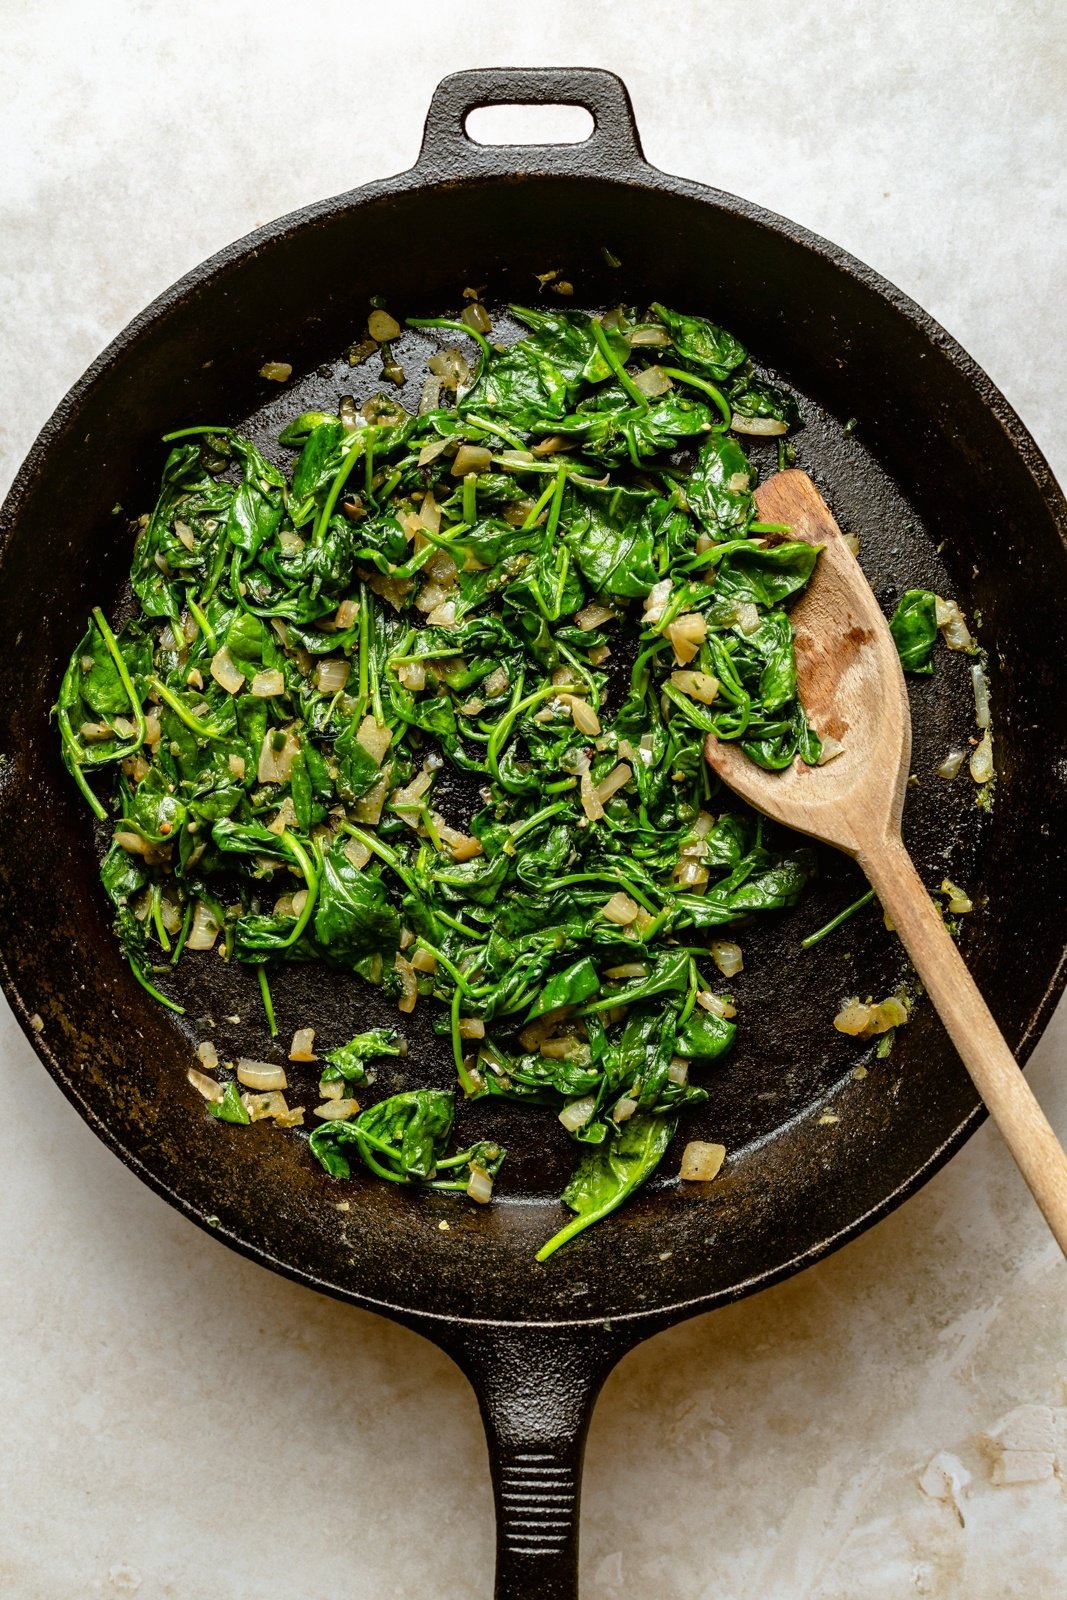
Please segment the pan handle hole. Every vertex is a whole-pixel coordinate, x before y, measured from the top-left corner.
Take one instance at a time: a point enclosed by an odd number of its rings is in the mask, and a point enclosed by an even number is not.
[[[482,145],[527,145],[578,144],[590,138],[595,128],[593,116],[585,107],[574,105],[496,104],[473,108],[464,120],[465,133],[475,142]]]

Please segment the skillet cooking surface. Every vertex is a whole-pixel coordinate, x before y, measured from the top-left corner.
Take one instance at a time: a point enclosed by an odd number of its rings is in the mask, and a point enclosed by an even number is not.
[[[587,176],[477,178],[462,186],[410,175],[279,224],[181,284],[121,338],[49,427],[6,506],[2,570],[12,660],[2,724],[0,907],[8,990],[22,1019],[42,1018],[38,1050],[83,1114],[142,1176],[236,1247],[317,1287],[387,1309],[500,1320],[595,1320],[734,1297],[813,1258],[908,1192],[977,1123],[974,1093],[928,1006],[921,1004],[887,1060],[835,1033],[831,1019],[847,994],[888,994],[906,973],[900,948],[869,909],[808,954],[798,942],[863,890],[856,868],[830,853],[801,907],[740,931],[746,970],[735,982],[740,1024],[735,1052],[705,1076],[712,1098],[686,1120],[658,1178],[631,1204],[539,1268],[532,1254],[564,1218],[558,1199],[576,1151],[552,1116],[489,1101],[460,1109],[461,1135],[500,1137],[510,1148],[492,1207],[412,1192],[362,1176],[342,1186],[316,1167],[301,1136],[214,1123],[184,1077],[196,1040],[213,1037],[222,1055],[281,1056],[295,1026],[316,1026],[320,1048],[397,1014],[377,992],[319,968],[283,968],[272,981],[281,1037],[270,1044],[253,971],[190,954],[167,986],[190,1010],[181,1022],[138,989],[109,930],[87,811],[61,766],[50,712],[62,667],[94,602],[117,604],[130,557],[126,518],[151,507],[169,428],[204,422],[236,425],[278,459],[277,428],[299,410],[376,389],[377,360],[354,372],[337,353],[359,336],[371,294],[382,293],[394,314],[438,314],[457,305],[465,284],[486,285],[490,306],[534,297],[536,272],[558,267],[588,306],[656,299],[721,320],[803,398],[797,464],[813,474],[843,528],[860,534],[862,563],[887,610],[906,586],[929,586],[983,612],[982,639],[990,646],[1000,782],[992,816],[979,812],[968,774],[948,784],[933,774],[946,751],[975,732],[968,662],[939,648],[934,679],[910,682],[916,741],[904,834],[930,887],[947,875],[966,886],[980,908],[965,924],[961,945],[1012,1046],[1031,1041],[1060,984],[1059,880],[1046,843],[1064,825],[1062,706],[1051,677],[1067,636],[1065,565],[1039,457],[1000,398],[942,333],[863,269],[788,225],[644,168],[641,181]],[[375,1093],[454,1079],[426,1003],[407,1024],[409,1058],[380,1066]],[[724,1141],[730,1161],[714,1187],[680,1186],[674,1176],[687,1136]],[[281,391],[256,376],[264,359],[292,361],[296,375]],[[412,332],[397,347],[409,373],[438,341]],[[623,260],[621,272],[603,264],[602,244]],[[773,453],[757,445],[752,458],[773,471]]]

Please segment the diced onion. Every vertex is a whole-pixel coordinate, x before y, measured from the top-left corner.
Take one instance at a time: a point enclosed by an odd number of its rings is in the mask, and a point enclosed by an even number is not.
[[[349,661],[339,658],[328,658],[317,663],[315,670],[316,687],[322,694],[333,694],[344,689],[352,669]]]
[[[211,1072],[217,1070],[219,1063],[219,1058],[217,1050],[213,1042],[209,1041],[202,1041],[197,1048],[197,1055],[202,1068],[206,1071]]]
[[[265,379],[281,383],[287,381],[291,376],[293,369],[291,363],[283,362],[268,361],[263,364],[259,370],[259,375]]]
[[[422,662],[403,663],[398,669],[398,678],[402,685],[412,693],[421,692],[426,686],[426,671]]]
[[[237,667],[227,647],[223,646],[216,653],[212,659],[210,667],[211,675],[228,694],[238,694],[245,682],[245,676]]]
[[[486,1169],[472,1162],[470,1168],[470,1175],[466,1191],[469,1198],[479,1204],[487,1204],[491,1200],[493,1188],[493,1182],[492,1178]]]
[[[436,376],[440,377],[445,387],[455,390],[468,385],[471,377],[471,367],[458,349],[450,347],[429,357],[427,364],[429,371]]]
[[[585,1126],[593,1117],[595,1110],[595,1100],[593,1096],[585,1096],[581,1098],[570,1101],[559,1113],[558,1119],[569,1132],[574,1132]]]
[[[283,1129],[302,1126],[304,1121],[304,1108],[300,1106],[276,1111],[274,1117],[275,1127]]]
[[[296,1062],[311,1062],[317,1059],[313,1051],[313,1046],[316,1032],[314,1028],[305,1027],[295,1030],[289,1054],[289,1060]],[[294,896],[294,910],[297,910],[296,905]]]
[[[976,785],[990,782],[995,774],[992,739],[990,731],[986,729],[978,745],[973,752],[969,761],[970,774]]]
[[[370,337],[380,344],[392,341],[400,337],[402,331],[399,323],[388,313],[381,309],[373,309],[368,319],[368,332]]]
[[[438,604],[429,614],[426,619],[429,626],[442,627],[453,627],[456,623],[456,606],[452,599]]]
[[[612,1120],[617,1124],[629,1120],[638,1109],[638,1101],[628,1096],[623,1096],[616,1103],[612,1112]]]
[[[588,1050],[574,1034],[569,1034],[544,1040],[539,1046],[539,1053],[547,1059],[566,1060],[576,1060],[583,1057],[588,1061]]]
[[[254,675],[251,686],[251,694],[258,698],[269,698],[282,694],[285,689],[285,680],[281,671],[274,669],[258,672]]]
[[[725,1160],[726,1150],[725,1146],[717,1143],[701,1141],[689,1141],[683,1152],[679,1176],[685,1182],[710,1182],[717,1176]]]
[[[284,744],[280,750],[274,749],[274,729],[268,729],[261,746],[258,764],[257,774],[259,783],[285,783],[289,781],[294,757],[300,751],[300,742],[291,728],[286,733]]]
[[[650,366],[636,375],[633,380],[634,387],[638,389],[643,395],[650,397],[659,397],[671,390],[673,386],[672,381],[660,367]]]
[[[633,328],[627,336],[631,348],[652,347],[662,348],[670,345],[670,336],[666,328],[657,324],[649,324]]]
[[[491,320],[485,306],[479,302],[475,301],[465,306],[461,313],[461,320],[476,330],[484,334],[490,333],[492,328]]]
[[[483,446],[466,444],[461,445],[453,459],[450,470],[453,477],[464,477],[471,474],[478,475],[489,472],[491,467],[491,452]]]
[[[221,1102],[224,1097],[224,1089],[218,1082],[204,1073],[194,1068],[190,1068],[187,1072],[187,1080],[207,1101],[215,1103]]]
[[[681,1057],[675,1056],[670,1061],[667,1074],[669,1081],[679,1086],[683,1086],[688,1082],[689,1062]]]
[[[788,424],[777,418],[766,416],[747,415],[733,410],[730,425],[732,431],[739,434],[754,436],[772,436],[783,435],[788,432]]]
[[[483,688],[487,698],[492,699],[506,692],[510,687],[510,680],[506,667],[497,667],[487,676],[483,683]]]
[[[668,604],[672,586],[670,579],[664,579],[653,585],[645,601],[643,621],[647,624],[654,624],[659,622],[665,613]]]
[[[957,777],[967,756],[966,749],[958,748],[949,752],[937,768],[937,775],[943,779],[952,780]]]
[[[988,681],[981,663],[973,663],[971,670],[976,710],[976,725],[981,731],[990,728],[991,716]]]
[[[839,740],[828,734],[820,734],[820,752],[817,765],[821,766],[827,764],[841,755],[845,749],[845,745]]]
[[[684,666],[695,658],[706,637],[707,627],[705,618],[700,613],[688,613],[680,616],[668,625],[667,634],[673,647],[675,658],[679,666]]]
[[[239,780],[243,780],[246,772],[246,764],[245,757],[232,753],[228,757],[228,769],[231,776]]]
[[[336,1101],[342,1099],[345,1094],[345,1087],[343,1081],[339,1079],[333,1080],[322,1079],[317,1086],[321,1099]]]
[[[284,1090],[287,1086],[287,1079],[284,1069],[280,1066],[270,1063],[245,1058],[241,1058],[236,1064],[236,1075],[239,1083],[249,1089],[259,1092]]]
[[[698,671],[673,671],[670,676],[670,682],[688,698],[702,704],[711,705],[717,697],[720,686],[719,681],[714,675]]]
[[[760,626],[760,618],[756,606],[750,602],[741,602],[736,609],[736,624],[744,634],[750,634],[758,630]]]
[[[362,840],[350,837],[343,846],[343,852],[351,864],[358,870],[362,870],[372,858],[372,852]]]
[[[892,996],[878,1004],[862,1003],[857,998],[849,999],[834,1019],[834,1026],[837,1030],[850,1036],[867,1038],[882,1034],[907,1022],[909,1014],[906,1001],[901,996]]]
[[[345,1121],[349,1119],[359,1111],[359,1102],[350,1096],[328,1100],[313,1109],[313,1115],[323,1120]]]
[[[596,790],[597,796],[601,803],[605,804],[632,779],[632,768],[624,762],[620,762],[597,786]]]
[[[697,992],[696,1003],[713,1015],[726,1019],[736,1016],[736,1009],[732,1002],[726,1000],[710,991],[703,990]]]
[[[604,905],[601,912],[602,916],[607,920],[618,926],[627,926],[636,919],[640,907],[634,900],[621,891],[616,891]]]
[[[387,724],[377,722],[373,715],[367,715],[362,720],[356,734],[356,740],[378,766],[381,766],[392,740],[392,730]]]
[[[482,1039],[485,1035],[485,1023],[479,1019],[461,1017],[458,1022],[458,1032],[460,1037],[466,1039]]]
[[[271,821],[267,824],[268,830],[280,836],[287,829],[295,826],[298,820],[294,804],[290,796],[286,796],[279,807]]]
[[[604,809],[593,784],[588,769],[581,773],[579,794],[583,810],[588,820],[593,822],[601,820],[604,815]]]
[[[741,971],[743,967],[743,958],[741,949],[737,944],[727,941],[713,940],[710,945],[710,953],[715,964],[725,977],[730,977]]]
[[[709,881],[710,873],[697,859],[683,859],[679,861],[674,873],[675,880],[684,887],[701,888]]]
[[[450,583],[444,584],[432,579],[424,584],[415,601],[416,608],[424,613],[432,613],[449,599],[454,585]]]
[[[959,915],[970,913],[974,910],[973,903],[966,892],[946,877],[941,883],[941,893],[947,897],[947,909],[950,914]]]
[[[955,601],[935,596],[935,620],[946,646],[951,650],[969,650],[974,646],[964,615]]]
[[[351,599],[346,599],[340,603],[333,619],[336,631],[344,631],[353,626],[358,617],[359,611],[358,603]]]
[[[575,614],[574,621],[580,631],[586,632],[591,631],[610,621],[614,620],[615,614],[610,607],[601,604],[591,603],[583,608]]]
[[[129,853],[147,856],[152,853],[154,846],[140,835],[129,830],[120,829],[114,834],[114,842]]]
[[[605,976],[612,979],[643,978],[647,976],[647,968],[645,964],[640,962],[627,962],[605,969]]]
[[[246,1093],[241,1095],[241,1101],[253,1122],[286,1115],[289,1109],[283,1093],[276,1091],[270,1091],[263,1093]]]
[[[203,900],[198,900],[194,912],[186,947],[193,950],[207,950],[213,947],[220,931],[219,926],[212,912]]]
[[[398,1003],[398,1008],[402,1013],[409,1014],[414,1011],[418,995],[415,972],[411,964],[402,956],[398,953],[395,958],[395,966],[400,979],[401,989],[401,997]]]
[[[411,958],[411,966],[416,971],[432,975],[437,971],[438,959],[434,952],[421,945]]]
[[[559,697],[569,707],[575,728],[580,732],[589,736],[594,736],[600,733],[601,729],[600,721],[595,711],[579,696],[567,694]]]
[[[380,819],[389,787],[388,777],[384,777],[354,804],[354,819],[360,823],[376,824]]]

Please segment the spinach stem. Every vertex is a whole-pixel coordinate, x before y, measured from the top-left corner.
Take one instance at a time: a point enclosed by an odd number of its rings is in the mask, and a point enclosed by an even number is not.
[[[272,1038],[277,1037],[278,1033],[271,993],[267,977],[265,964],[258,964],[257,969],[257,974],[262,1001],[270,1033]]]
[[[184,724],[200,737],[211,740],[222,740],[228,737],[226,733],[210,724],[202,721],[184,706],[178,697],[158,678],[153,676],[149,681],[149,685],[162,700],[177,714]]]
[[[179,1015],[185,1015],[185,1008],[164,995],[152,984],[139,964],[132,956],[128,956],[128,961],[134,976],[140,985],[156,1000],[166,1008]]]
[[[152,921],[161,947],[165,954],[171,954],[171,944],[162,918],[161,903],[162,885],[157,882],[152,887],[150,894],[150,908]]]
[[[533,528],[536,524],[539,517],[555,494],[557,486],[555,480],[545,488],[522,524],[523,531]]]
[[[184,949],[190,931],[195,908],[195,901],[191,896],[186,905],[182,924],[171,960],[172,966],[177,964]]]
[[[723,428],[729,428],[732,418],[732,412],[729,404],[721,390],[707,380],[678,368],[662,366],[658,369],[667,376],[697,389],[711,398],[722,418]]]
[[[467,412],[465,416],[465,423],[470,427],[487,432],[503,440],[517,449],[523,450],[527,448],[521,437],[498,422]]]
[[[875,899],[875,891],[871,889],[843,910],[818,930],[802,940],[800,947],[805,950],[812,948],[839,927],[854,914],[868,905]]]
[[[321,542],[342,489],[348,478],[360,454],[365,451],[370,452],[373,430],[368,427],[356,435],[352,443],[348,448],[332,481],[321,511],[313,527],[312,536],[312,543],[317,545]]]
[[[456,331],[472,339],[478,344],[487,364],[491,356],[491,349],[487,340],[481,332],[463,321],[445,318],[405,318],[406,326],[418,329],[444,329]]]
[[[606,363],[615,374],[624,390],[640,409],[647,411],[649,407],[649,399],[636,385],[624,365],[612,349],[603,325],[597,317],[592,317],[590,327],[595,341]]]
[[[191,595],[187,593],[186,598],[186,603],[191,614],[195,620],[209,652],[213,655],[217,652],[217,638],[213,628],[206,615]]]

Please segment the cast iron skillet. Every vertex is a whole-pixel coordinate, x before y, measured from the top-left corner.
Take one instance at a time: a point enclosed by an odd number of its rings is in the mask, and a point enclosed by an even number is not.
[[[1067,645],[1067,507],[1036,447],[998,391],[941,329],[888,284],[829,244],[742,201],[660,173],[644,162],[625,86],[605,71],[476,71],[447,78],[433,95],[420,160],[411,171],[272,223],[198,268],[134,321],[70,393],[35,443],[0,518],[7,680],[0,723],[0,920],[5,991],[47,1068],[87,1121],[149,1185],[232,1247],[304,1283],[406,1322],[449,1351],[477,1388],[488,1435],[498,1514],[498,1597],[575,1595],[579,1470],[590,1410],[608,1369],[643,1337],[793,1273],[869,1226],[922,1184],[979,1124],[975,1093],[928,1007],[920,1007],[890,1056],[856,1080],[857,1050],[829,1025],[847,992],[883,992],[902,975],[901,956],[873,912],[806,956],[798,940],[853,896],[854,868],[834,859],[802,910],[744,933],[740,1042],[692,1132],[722,1139],[732,1153],[722,1179],[709,1188],[677,1184],[677,1154],[638,1201],[539,1268],[533,1251],[563,1220],[557,1196],[574,1154],[561,1129],[495,1103],[464,1108],[467,1129],[501,1134],[512,1147],[497,1204],[484,1209],[367,1180],[343,1190],[316,1167],[299,1136],[212,1123],[184,1079],[191,1041],[210,1029],[223,1055],[269,1053],[250,974],[206,958],[182,964],[188,1019],[178,1024],[135,985],[110,933],[86,811],[60,765],[50,713],[62,667],[93,602],[118,602],[130,552],[125,517],[152,504],[167,429],[190,423],[236,423],[266,442],[281,416],[354,388],[340,353],[359,333],[371,293],[407,314],[453,306],[468,283],[499,301],[536,294],[535,273],[558,267],[585,305],[656,299],[717,316],[805,395],[799,462],[819,480],[843,525],[861,534],[864,563],[887,607],[907,583],[928,583],[980,612],[991,655],[999,776],[993,814],[978,812],[969,778],[943,784],[932,772],[947,748],[974,730],[966,661],[941,653],[936,678],[914,686],[916,785],[905,818],[910,845],[932,885],[949,869],[982,905],[962,932],[964,950],[1012,1047],[1028,1055],[1063,985],[1064,700],[1057,673]],[[596,129],[584,145],[543,148],[480,148],[463,131],[470,109],[488,103],[577,103],[592,111]],[[317,971],[290,971],[277,981],[282,1028],[313,1022],[326,1043],[390,1015],[387,1005]],[[449,1066],[424,1021],[403,1080],[448,1083]],[[284,394],[257,377],[264,359],[292,361],[296,376]]]

